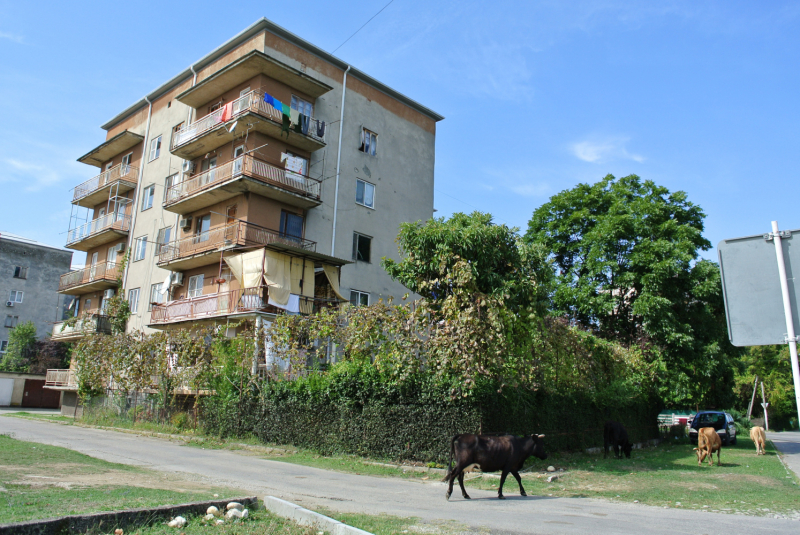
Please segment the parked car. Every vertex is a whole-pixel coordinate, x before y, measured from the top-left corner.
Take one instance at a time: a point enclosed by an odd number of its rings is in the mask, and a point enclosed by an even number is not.
[[[736,430],[734,420],[730,414],[720,411],[700,411],[696,414],[687,423],[689,430],[689,438],[692,443],[696,445],[698,438],[698,430],[705,427],[713,427],[719,435],[721,441],[724,446],[733,445],[737,444]]]

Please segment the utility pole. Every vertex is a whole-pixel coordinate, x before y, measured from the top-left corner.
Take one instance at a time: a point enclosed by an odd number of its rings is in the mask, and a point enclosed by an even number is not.
[[[754,406],[754,402],[758,385],[758,376],[756,375],[755,377],[753,393],[752,395],[747,414],[747,419],[751,419],[753,404]]]
[[[764,386],[763,379],[761,382],[762,406],[764,411],[765,427],[766,431],[769,431],[768,418],[768,413],[767,408],[769,404],[765,402]]]

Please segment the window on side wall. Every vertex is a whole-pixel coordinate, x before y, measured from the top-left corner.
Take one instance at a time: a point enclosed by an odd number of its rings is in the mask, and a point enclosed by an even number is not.
[[[0,342],[0,353],[5,353],[7,350],[8,341],[7,340],[3,340],[1,341]]]
[[[357,261],[370,262],[371,254],[371,237],[354,232],[353,237],[353,243],[352,260]]]
[[[351,290],[350,295],[350,303],[355,306],[369,306],[369,293],[363,292],[356,290]]]
[[[153,206],[155,186],[156,185],[152,184],[151,185],[143,189],[142,194],[143,192],[141,211],[149,210]]]
[[[190,298],[202,296],[203,291],[204,274],[201,274],[190,277],[189,280],[187,290],[187,297]]]
[[[130,312],[134,314],[137,313],[140,290],[138,287],[134,289],[130,289],[128,293],[128,301]]]
[[[19,316],[17,316],[7,315],[4,326],[8,328],[12,328],[16,327],[19,319]]]
[[[22,291],[12,290],[10,293],[9,301],[13,302],[14,303],[22,303],[23,301],[23,296],[24,292]]]
[[[162,283],[152,284],[150,294],[150,299],[148,305],[148,311],[152,310],[152,306],[155,304],[160,304],[164,302],[164,295],[162,294],[163,282]]]
[[[134,254],[133,261],[139,261],[144,259],[146,255],[147,243],[147,236],[143,236],[136,239],[134,245]]]
[[[359,150],[370,155],[376,156],[377,152],[377,134],[365,128],[362,128],[361,135],[361,145]]]
[[[368,182],[367,182],[357,178],[356,199],[357,203],[370,208],[374,208],[374,200],[375,186]]]
[[[14,270],[14,274],[13,277],[15,278],[22,279],[26,279],[27,277],[28,268],[26,267],[15,266]]]
[[[151,141],[150,151],[149,156],[149,162],[150,162],[156,159],[160,156],[161,144],[162,136],[158,136],[158,137],[152,140]]]

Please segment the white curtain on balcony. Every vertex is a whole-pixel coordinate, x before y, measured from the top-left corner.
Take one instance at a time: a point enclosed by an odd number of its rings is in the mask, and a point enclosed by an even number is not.
[[[239,283],[241,288],[255,288],[261,286],[261,282],[263,275],[263,270],[265,265],[264,258],[264,248],[251,252],[233,255],[224,258],[233,275]]]
[[[291,276],[292,272],[291,257],[285,254],[259,249],[260,250],[230,256],[224,258],[233,275],[239,281],[241,288],[254,288],[260,286],[262,278],[269,287],[269,298],[277,304],[287,306],[292,288],[292,281]],[[308,286],[313,294],[313,265],[310,272],[311,282]]]
[[[339,288],[339,279],[338,270],[335,266],[327,265],[323,265],[323,269],[328,279],[332,289],[334,293],[339,299],[347,301],[341,294]]]
[[[269,298],[277,304],[286,306],[288,304],[291,290],[291,280],[290,276],[291,270],[291,259],[288,255],[271,251],[266,251],[266,268],[264,272],[264,279],[269,286]]]

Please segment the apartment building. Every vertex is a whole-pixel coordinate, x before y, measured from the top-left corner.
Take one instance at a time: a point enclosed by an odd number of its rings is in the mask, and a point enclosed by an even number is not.
[[[436,124],[443,117],[266,19],[260,20],[104,124],[105,140],[78,160],[96,169],[96,175],[75,188],[67,248],[86,252],[85,268],[62,275],[59,292],[76,296],[76,313],[87,319],[76,327],[55,326],[53,336],[73,340],[88,330],[107,331],[103,304],[118,291],[119,279],[132,310],[128,329],[164,329],[196,322],[225,323],[236,319],[269,318],[281,313],[305,313],[346,301],[365,304],[409,291],[389,278],[380,266],[380,257],[398,258],[396,237],[400,223],[432,218]]]
[[[0,236],[0,304],[4,313],[2,314],[3,324],[0,331],[0,354],[5,353],[11,329],[24,322],[32,321],[36,327],[38,337],[50,334],[54,322],[62,319],[65,309],[65,296],[58,294],[58,282],[61,275],[70,268],[73,252],[47,245],[13,234],[2,232]]]

